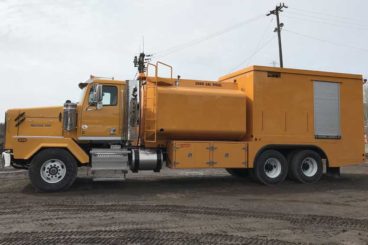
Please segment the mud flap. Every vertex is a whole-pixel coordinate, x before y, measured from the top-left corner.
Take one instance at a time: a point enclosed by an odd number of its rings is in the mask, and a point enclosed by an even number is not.
[[[326,172],[327,176],[333,177],[337,178],[341,176],[340,171],[340,167],[329,167]]]

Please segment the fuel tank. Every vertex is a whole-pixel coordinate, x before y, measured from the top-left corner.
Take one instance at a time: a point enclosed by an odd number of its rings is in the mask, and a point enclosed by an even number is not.
[[[193,87],[159,86],[157,89],[157,133],[158,139],[167,140],[184,139],[197,140],[240,140],[245,136],[246,130],[246,96],[244,92],[236,89],[228,89],[209,87],[210,88],[202,87]]]

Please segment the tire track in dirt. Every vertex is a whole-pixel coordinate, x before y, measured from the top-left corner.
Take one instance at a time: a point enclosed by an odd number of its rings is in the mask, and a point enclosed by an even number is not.
[[[29,215],[36,214],[40,217],[44,216],[45,217],[55,217],[59,213],[64,216],[67,215],[72,218],[74,214],[88,213],[90,215],[94,215],[120,212],[131,213],[146,213],[163,214],[167,213],[172,214],[195,215],[243,218],[264,219],[283,221],[286,221],[293,225],[310,225],[325,226],[339,228],[368,231],[368,219],[363,219],[345,218],[341,217],[317,215],[291,214],[255,212],[249,211],[207,207],[197,207],[174,205],[146,205],[124,204],[97,205],[75,204],[70,205],[66,204],[49,204],[41,206],[23,209],[18,206],[16,209],[8,208],[0,210],[0,216],[11,215]]]
[[[33,243],[42,244],[61,244],[68,243],[91,244],[174,244],[255,244],[259,245],[268,244],[284,245],[291,244],[298,244],[274,239],[269,239],[257,237],[245,237],[233,235],[222,234],[204,233],[196,234],[180,232],[170,232],[150,230],[140,230],[136,229],[126,230],[102,230],[78,231],[73,230],[69,231],[41,232],[15,232],[1,235],[0,242],[2,244],[10,244],[8,243],[25,244]]]

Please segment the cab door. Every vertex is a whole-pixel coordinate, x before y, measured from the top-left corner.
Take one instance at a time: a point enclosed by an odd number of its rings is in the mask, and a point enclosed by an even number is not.
[[[79,125],[79,140],[99,141],[108,140],[122,140],[121,112],[122,112],[121,104],[122,97],[120,91],[122,89],[121,85],[111,84],[104,84],[102,87],[102,102],[99,106],[93,102],[95,90],[95,86],[91,85],[87,94],[86,100],[83,104],[81,122]]]

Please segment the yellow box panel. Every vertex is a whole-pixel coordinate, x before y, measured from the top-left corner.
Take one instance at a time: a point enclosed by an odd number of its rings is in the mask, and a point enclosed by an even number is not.
[[[173,146],[171,150],[173,151],[171,155],[173,159],[171,159],[173,168],[208,168],[210,160],[210,152],[209,148],[210,146],[210,142],[197,142],[175,141],[172,146]]]
[[[213,163],[214,163],[213,167],[218,168],[245,168],[247,165],[247,144],[243,142],[240,143],[236,142],[213,142]]]
[[[247,143],[243,142],[234,142],[212,141],[203,142],[183,141],[174,141],[170,144],[168,153],[169,159],[169,167],[174,168],[245,168],[247,165]]]

